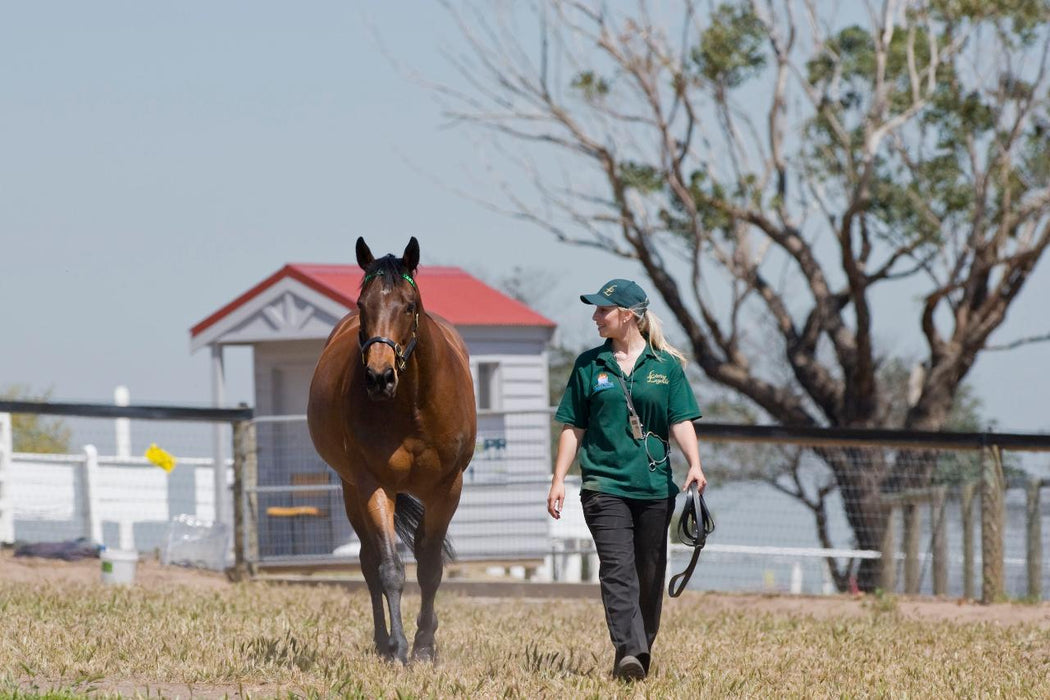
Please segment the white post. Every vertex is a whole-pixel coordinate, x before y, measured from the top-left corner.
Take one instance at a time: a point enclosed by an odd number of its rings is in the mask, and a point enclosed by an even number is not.
[[[0,413],[0,543],[12,543],[14,539],[14,523],[12,507],[9,494],[9,481],[12,471],[11,466],[13,451],[13,438],[11,414],[7,413]]]
[[[97,488],[99,467],[97,450],[95,446],[90,444],[84,446],[85,461],[83,475],[82,508],[84,532],[94,544],[103,544],[102,524],[98,506]]]
[[[127,418],[117,418],[115,421],[115,453],[118,458],[129,458],[131,454],[130,420]],[[118,406],[128,406],[130,401],[130,393],[126,386],[121,385],[116,387],[114,391],[114,404]]]
[[[789,589],[791,594],[798,595],[802,593],[803,583],[803,572],[801,562],[797,561],[793,562],[791,571]]]
[[[226,435],[225,426],[221,423],[215,423],[213,432],[214,478],[214,522],[219,523],[229,523],[230,505],[226,502],[230,498],[225,465],[225,454]],[[212,368],[212,393],[213,405],[217,408],[223,407],[225,400],[223,349],[219,343],[211,344]]]

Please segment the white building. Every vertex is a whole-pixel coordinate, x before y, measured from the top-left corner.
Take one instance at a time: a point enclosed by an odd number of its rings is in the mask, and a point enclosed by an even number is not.
[[[223,348],[233,345],[251,347],[254,367],[255,408],[258,424],[260,486],[276,490],[259,494],[261,556],[323,555],[351,537],[338,491],[329,489],[338,479],[315,455],[303,420],[312,373],[325,341],[335,324],[355,306],[363,272],[357,265],[288,264],[191,328],[191,350],[211,349],[214,404],[224,404]],[[468,345],[479,411],[477,453],[468,470],[461,508],[453,522],[452,534],[459,552],[465,559],[493,548],[508,554],[539,554],[549,545],[544,502],[550,470],[550,430],[547,347],[556,324],[457,268],[423,266],[415,275],[425,309],[453,322]],[[228,437],[218,434],[214,445],[221,454]],[[303,491],[303,486],[322,484],[324,491]],[[273,416],[299,416],[294,419],[272,421]],[[229,521],[228,503],[220,519]]]

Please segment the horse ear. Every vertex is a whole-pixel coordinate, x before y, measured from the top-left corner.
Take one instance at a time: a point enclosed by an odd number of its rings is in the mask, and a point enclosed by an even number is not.
[[[356,243],[356,255],[358,264],[362,269],[366,269],[375,259],[372,253],[362,237],[359,237]]]
[[[410,274],[414,274],[419,262],[419,245],[417,240],[413,235],[407,245],[403,254],[402,261],[403,264]]]

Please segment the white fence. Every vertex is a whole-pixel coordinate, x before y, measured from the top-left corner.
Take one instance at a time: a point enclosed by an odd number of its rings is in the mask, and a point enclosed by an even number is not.
[[[122,458],[98,455],[94,447],[88,444],[80,454],[54,455],[8,452],[0,445],[0,540],[8,542],[52,542],[81,538],[110,547],[146,552],[162,547],[171,519],[186,514],[209,522],[214,516],[213,460],[206,458],[181,458],[172,472],[168,473],[142,458]]]
[[[14,538],[13,506],[10,494],[11,463],[13,455],[13,439],[11,415],[7,413],[0,413],[0,542],[12,542]]]

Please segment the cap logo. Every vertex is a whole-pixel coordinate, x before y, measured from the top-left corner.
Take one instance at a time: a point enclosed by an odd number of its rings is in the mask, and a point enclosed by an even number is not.
[[[609,297],[614,293],[616,289],[616,285],[611,285],[602,291],[604,296]]]

